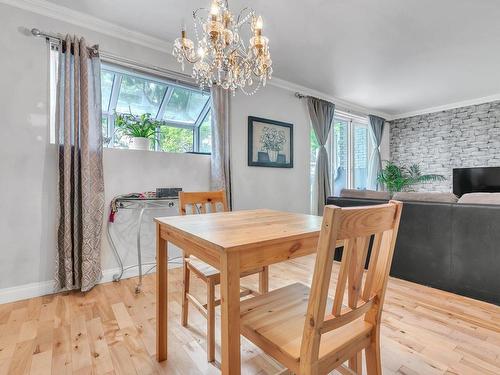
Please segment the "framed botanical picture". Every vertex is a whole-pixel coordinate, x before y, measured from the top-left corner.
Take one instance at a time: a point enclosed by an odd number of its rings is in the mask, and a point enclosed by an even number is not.
[[[248,166],[254,166],[284,168],[293,168],[293,124],[261,118],[250,116],[248,118]]]

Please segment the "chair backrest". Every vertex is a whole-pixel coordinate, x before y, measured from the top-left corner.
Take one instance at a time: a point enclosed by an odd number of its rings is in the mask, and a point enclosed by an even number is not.
[[[219,211],[228,211],[228,207],[226,199],[226,194],[224,190],[219,191],[199,192],[179,192],[179,214],[184,215],[188,214],[213,213]]]
[[[308,306],[301,346],[301,362],[315,363],[318,359],[321,335],[358,319],[363,319],[375,325],[379,324],[385,292],[401,215],[402,203],[397,201],[391,201],[387,204],[364,207],[341,208],[336,206],[326,206],[324,212]],[[338,240],[344,240],[344,247],[331,311],[326,314],[329,287],[331,279],[335,245]],[[373,236],[373,243],[368,268],[363,286],[364,267],[370,242]],[[342,308],[346,287],[348,291],[348,307]]]

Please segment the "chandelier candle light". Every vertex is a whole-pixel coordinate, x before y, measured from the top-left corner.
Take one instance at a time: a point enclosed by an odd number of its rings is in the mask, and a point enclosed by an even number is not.
[[[210,9],[200,8],[193,12],[194,27],[196,42],[196,53],[194,42],[188,38],[184,25],[181,32],[181,37],[175,40],[173,54],[184,70],[185,61],[193,65],[192,75],[202,89],[216,85],[231,91],[233,95],[238,88],[248,95],[254,95],[261,86],[265,86],[267,80],[271,78],[273,69],[269,49],[269,39],[262,35],[263,25],[262,17],[256,15],[255,11],[249,8],[244,8],[235,18],[229,9],[227,0],[213,0]],[[246,28],[251,34],[247,45],[240,34]]]

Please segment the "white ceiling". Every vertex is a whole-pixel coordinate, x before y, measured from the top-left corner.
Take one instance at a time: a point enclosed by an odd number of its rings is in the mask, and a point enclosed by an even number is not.
[[[276,77],[295,83],[367,108],[395,116],[401,114],[500,94],[500,0],[309,0],[305,1],[279,0],[230,0],[230,6],[235,11],[248,4],[264,16],[264,33],[270,38]],[[77,1],[49,0],[54,3],[94,16],[123,27],[172,42],[178,35],[182,19],[189,26],[192,9],[209,5],[210,0],[106,0],[81,0]]]

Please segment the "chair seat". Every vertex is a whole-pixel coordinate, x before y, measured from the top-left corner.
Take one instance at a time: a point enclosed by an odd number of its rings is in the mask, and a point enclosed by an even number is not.
[[[216,284],[220,284],[220,271],[214,267],[193,256],[191,256],[185,259],[189,268],[200,277],[207,279],[212,279]],[[262,266],[261,268],[241,273],[241,277],[252,275],[261,272],[265,269]]]
[[[191,256],[185,259],[188,264],[188,265],[192,270],[194,267],[194,271],[198,273],[202,276],[206,278],[208,278],[216,276],[220,274],[219,270],[218,270],[210,265],[195,257]]]
[[[301,342],[304,328],[304,323],[310,291],[309,287],[300,283],[296,283],[247,300],[241,301],[241,333],[267,353],[273,355],[277,360],[282,362],[290,368],[297,368],[299,362]],[[341,350],[343,346],[359,338],[369,337],[373,329],[373,325],[360,319],[324,334],[321,340],[319,355],[320,360],[330,352]],[[332,300],[328,299],[326,314],[331,313]]]

